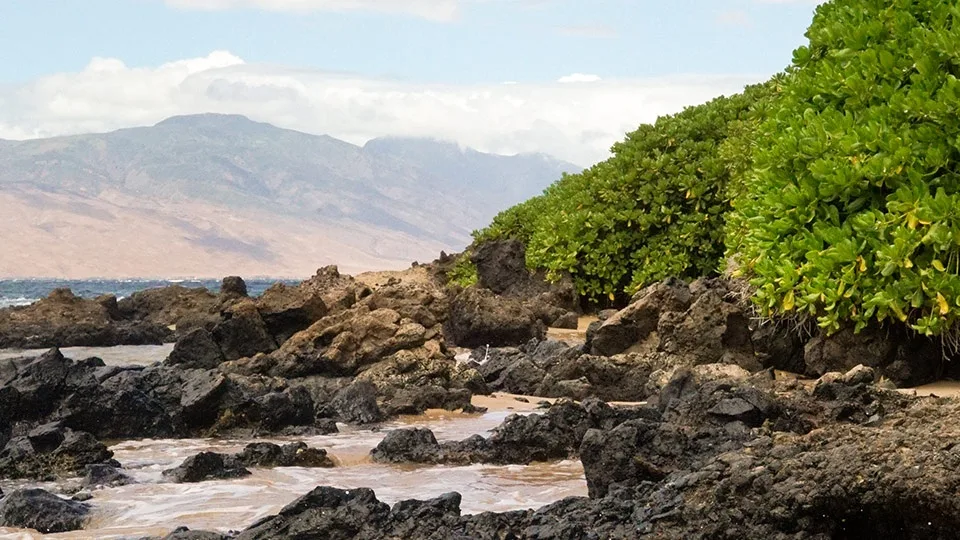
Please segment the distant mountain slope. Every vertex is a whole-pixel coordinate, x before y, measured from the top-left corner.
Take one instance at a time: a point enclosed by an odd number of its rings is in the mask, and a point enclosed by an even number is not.
[[[255,122],[241,116],[207,114],[171,118],[151,127],[125,129],[109,133],[24,141],[0,141],[0,238],[15,238],[16,250],[6,250],[0,258],[0,276],[114,277],[119,276],[217,276],[233,272],[250,275],[303,276],[322,264],[337,263],[347,270],[403,266],[467,244],[471,230],[486,223],[501,209],[536,194],[566,171],[579,170],[576,166],[541,155],[495,156],[437,141],[417,139],[377,139],[361,147],[326,136],[315,136]]]

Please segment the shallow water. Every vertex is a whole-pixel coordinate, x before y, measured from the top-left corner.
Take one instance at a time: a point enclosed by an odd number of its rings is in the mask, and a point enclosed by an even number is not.
[[[252,469],[253,475],[244,479],[186,484],[163,483],[162,471],[180,464],[187,457],[201,451],[236,452],[252,441],[201,439],[120,441],[110,447],[126,472],[140,483],[133,485],[93,491],[91,520],[84,531],[45,536],[21,530],[0,529],[0,538],[58,538],[81,539],[106,538],[136,538],[148,535],[164,535],[177,526],[224,531],[243,529],[261,517],[272,514],[320,484],[346,488],[373,488],[380,500],[390,504],[409,498],[427,499],[455,490],[463,495],[461,510],[466,514],[487,511],[505,511],[539,507],[569,496],[585,496],[587,490],[581,462],[566,461],[519,466],[472,465],[468,466],[423,466],[374,464],[369,460],[369,451],[392,429],[414,426],[429,427],[439,440],[459,440],[474,434],[486,435],[513,412],[528,413],[536,409],[536,398],[523,403],[508,396],[479,402],[492,410],[480,416],[437,411],[421,416],[400,418],[375,430],[351,428],[342,424],[340,434],[312,437],[259,439],[280,443],[302,440],[312,447],[324,448],[339,466],[329,469],[290,468]],[[157,352],[143,347],[126,347],[122,352],[87,348],[77,357],[98,356],[113,364]],[[63,486],[42,483],[38,486],[55,491]],[[2,486],[5,490],[15,486],[9,483]]]
[[[116,366],[147,365],[163,361],[174,348],[172,344],[137,346],[91,347],[76,347],[60,348],[61,352],[65,357],[80,360],[92,357],[100,357],[106,365]],[[29,357],[40,356],[50,349],[0,349],[0,360],[19,357]]]

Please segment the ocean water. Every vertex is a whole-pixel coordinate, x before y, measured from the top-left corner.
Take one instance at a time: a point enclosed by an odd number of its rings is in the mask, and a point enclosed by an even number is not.
[[[56,288],[66,287],[71,289],[75,295],[91,298],[104,294],[114,294],[119,299],[138,291],[177,284],[190,288],[204,287],[215,293],[219,292],[220,281],[211,279],[165,280],[143,279],[104,280],[10,279],[0,281],[0,308],[30,304],[46,296]],[[299,283],[294,280],[252,279],[246,281],[248,292],[251,296],[259,296],[265,290],[278,281],[290,284]]]

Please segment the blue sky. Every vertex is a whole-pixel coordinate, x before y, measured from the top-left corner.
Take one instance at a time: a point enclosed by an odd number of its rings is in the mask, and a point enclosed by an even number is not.
[[[806,0],[85,0],[4,0],[0,5],[0,46],[7,57],[0,64],[0,138],[23,138],[115,128],[157,120],[167,113],[238,112],[297,129],[326,132],[357,142],[379,135],[434,135],[495,151],[547,151],[582,161],[598,158],[629,126],[765,78],[789,65],[792,50],[802,43],[816,3]],[[462,112],[477,109],[478,92],[499,103],[555,98],[558,106],[511,128],[508,139],[520,141],[525,132],[541,143],[496,145],[506,134],[494,130],[483,139],[463,137],[437,119],[437,127],[398,118],[395,127],[358,120],[342,125],[322,121],[329,116],[329,79],[339,73],[352,79],[365,107],[403,91],[409,100],[426,94]],[[576,111],[563,109],[563,102],[603,101],[606,94],[624,104],[622,122],[577,124]],[[278,102],[280,93],[264,94],[266,86],[296,100],[283,106],[255,107],[247,92],[237,99],[237,84],[255,85],[266,102]],[[556,81],[573,73],[588,74],[597,84],[558,91]],[[181,61],[194,61],[181,78],[158,75],[162,67]],[[630,84],[648,105],[641,111],[630,104]],[[314,123],[300,121],[293,105],[313,110]],[[396,109],[375,110],[375,117],[397,116]],[[520,83],[508,93],[497,86],[508,81]],[[184,81],[197,84],[207,85],[189,94]],[[680,84],[676,99],[667,103],[672,86]],[[590,152],[573,152],[574,146],[589,143]],[[90,68],[111,59],[107,70]],[[164,102],[160,92],[179,94]],[[200,66],[215,51],[221,56]],[[77,96],[79,82],[87,91]],[[486,109],[477,118],[491,118]],[[615,109],[603,112],[616,119]]]

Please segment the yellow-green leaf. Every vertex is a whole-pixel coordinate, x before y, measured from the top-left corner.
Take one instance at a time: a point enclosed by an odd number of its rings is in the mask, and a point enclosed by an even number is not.
[[[790,290],[785,296],[782,303],[782,309],[787,312],[793,310],[795,306],[795,296],[793,290]]]
[[[939,306],[939,311],[941,315],[947,315],[950,310],[949,304],[945,298],[941,293],[937,293],[937,302]]]
[[[945,268],[943,264],[940,260],[933,260],[931,264],[936,270],[937,270],[941,272],[945,272]]]

